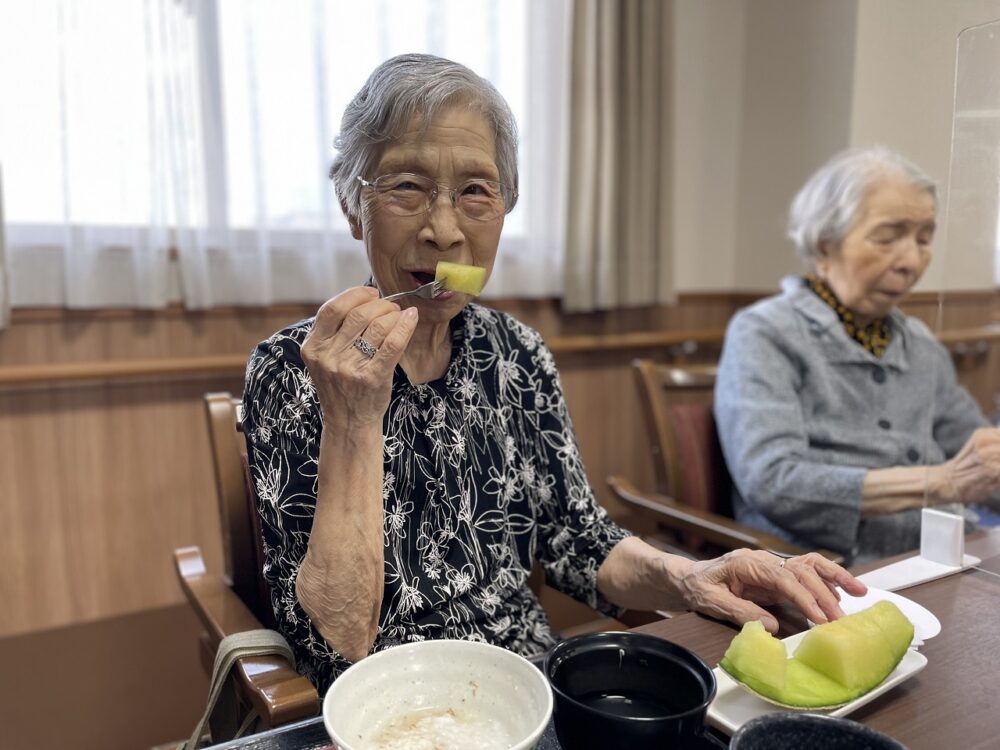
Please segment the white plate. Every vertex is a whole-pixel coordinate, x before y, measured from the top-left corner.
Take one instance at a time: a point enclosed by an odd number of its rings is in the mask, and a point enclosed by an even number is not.
[[[910,620],[914,627],[914,638],[924,641],[937,635],[941,630],[941,623],[935,615],[923,606],[905,597],[895,593],[869,586],[867,593],[863,596],[855,597],[847,594],[841,589],[837,589],[841,597],[840,605],[845,614],[852,614],[870,607],[879,601],[886,600],[896,605],[905,616]]]
[[[713,669],[717,682],[717,695],[708,708],[706,720],[712,726],[728,734],[732,734],[745,722],[757,716],[789,710],[770,703],[748,692],[720,668]],[[838,717],[847,715],[916,674],[927,665],[927,658],[913,649],[908,649],[894,671],[878,686],[864,695],[839,708],[826,711],[808,709],[815,713],[823,713]],[[806,632],[782,639],[790,656]]]

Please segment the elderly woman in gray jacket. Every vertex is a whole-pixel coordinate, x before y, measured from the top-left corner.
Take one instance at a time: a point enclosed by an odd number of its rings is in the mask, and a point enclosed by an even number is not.
[[[734,510],[738,520],[805,546],[823,546],[843,553],[856,562],[902,552],[919,546],[920,507],[979,502],[1000,486],[1000,431],[991,428],[968,392],[959,385],[949,355],[923,323],[897,309],[930,262],[937,197],[934,183],[923,171],[898,154],[879,148],[841,152],[812,176],[796,197],[790,210],[789,235],[811,272],[784,280],[781,294],[761,301],[736,314],[728,327],[715,394],[715,412],[724,454],[734,480]]]

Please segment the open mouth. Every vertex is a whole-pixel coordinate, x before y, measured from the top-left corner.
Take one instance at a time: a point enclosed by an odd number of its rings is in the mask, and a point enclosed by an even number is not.
[[[413,270],[409,272],[413,282],[413,289],[427,285],[435,281],[435,273],[431,271],[421,270]],[[434,295],[420,298],[420,304],[433,304],[437,302],[444,302],[452,298],[455,293],[450,291],[442,290],[438,290]]]

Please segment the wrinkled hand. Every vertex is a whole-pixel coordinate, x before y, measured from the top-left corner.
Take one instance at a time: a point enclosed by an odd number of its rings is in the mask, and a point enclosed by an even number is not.
[[[418,321],[416,308],[410,307],[403,313],[398,305],[378,298],[378,291],[370,287],[355,287],[345,291],[323,304],[317,313],[313,327],[301,348],[301,354],[315,386],[325,420],[334,419],[345,425],[380,424],[390,401],[393,371],[405,350]],[[353,342],[361,336],[378,350],[371,359],[356,348]]]
[[[813,552],[785,560],[765,551],[741,549],[711,560],[695,562],[681,581],[682,592],[689,607],[702,613],[741,624],[753,620],[761,620],[768,631],[776,634],[778,626],[777,620],[760,606],[789,601],[814,623],[823,623],[843,616],[835,589],[838,585],[851,595],[863,595],[868,588],[840,566]]]
[[[944,477],[937,495],[945,502],[976,502],[986,499],[1000,484],[1000,428],[980,428],[973,432],[960,451],[955,456],[940,467]]]

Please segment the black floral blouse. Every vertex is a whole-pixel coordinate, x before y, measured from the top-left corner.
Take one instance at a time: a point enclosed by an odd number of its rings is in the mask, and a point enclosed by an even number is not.
[[[596,502],[587,480],[553,358],[537,333],[504,313],[470,304],[452,321],[453,357],[443,379],[413,386],[400,368],[395,371],[391,400],[383,421],[384,479],[385,590],[374,651],[403,642],[437,638],[457,638],[490,642],[529,656],[555,643],[542,607],[526,583],[534,560],[541,562],[550,585],[605,613],[618,612],[596,590],[596,572],[609,552],[628,533],[612,522]],[[313,383],[301,359],[300,346],[314,323],[310,318],[277,333],[254,349],[247,368],[244,420],[251,470],[258,496],[265,555],[264,569],[278,626],[296,651],[299,670],[324,690],[349,664],[317,633],[295,597],[295,578],[307,548],[316,502],[321,419]]]

